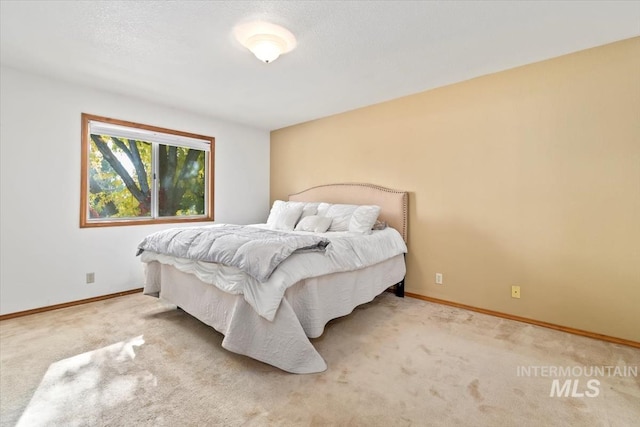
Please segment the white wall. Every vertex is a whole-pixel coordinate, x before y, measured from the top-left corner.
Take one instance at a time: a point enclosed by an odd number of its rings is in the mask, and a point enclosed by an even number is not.
[[[9,313],[113,293],[141,287],[143,283],[143,265],[135,255],[136,245],[146,234],[167,227],[155,225],[79,229],[80,193],[80,129],[82,112],[211,136],[215,137],[215,222],[240,223],[265,222],[269,208],[269,132],[213,119],[67,83],[38,76],[3,66],[0,70],[0,142],[1,202],[0,206],[1,242],[0,314]],[[96,272],[96,283],[85,284],[86,272]]]

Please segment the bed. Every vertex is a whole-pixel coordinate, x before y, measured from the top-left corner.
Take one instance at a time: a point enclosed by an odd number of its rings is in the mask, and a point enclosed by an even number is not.
[[[295,279],[293,264],[304,262],[321,271],[321,253],[295,253],[281,263],[265,283],[245,280],[246,275],[233,267],[214,263],[184,259],[169,255],[145,251],[141,258],[145,265],[145,294],[158,297],[178,307],[224,335],[222,346],[229,351],[244,355],[274,366],[288,372],[302,374],[322,372],[328,367],[309,339],[319,337],[330,320],[347,315],[357,306],[369,302],[389,288],[393,288],[398,296],[403,296],[404,289],[408,193],[369,184],[332,184],[318,186],[290,195],[288,201],[293,203],[343,205],[374,205],[380,207],[376,224],[385,229],[368,232],[366,238],[376,242],[385,242],[389,236],[393,237],[394,255],[377,261],[373,265],[326,273],[317,273],[281,287],[279,299],[259,295],[281,276]],[[321,233],[336,247],[340,246],[342,237],[352,233],[329,233]]]

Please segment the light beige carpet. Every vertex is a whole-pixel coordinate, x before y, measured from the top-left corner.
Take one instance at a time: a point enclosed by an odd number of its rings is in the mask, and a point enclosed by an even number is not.
[[[388,293],[355,310],[351,315],[331,322],[322,337],[312,341],[329,366],[322,374],[293,375],[221,348],[222,335],[183,312],[156,299],[139,294],[0,322],[0,393],[1,425],[121,426],[234,425],[453,426],[638,426],[640,418],[640,378],[632,375],[582,376],[561,377],[560,386],[570,379],[572,390],[562,389],[563,397],[550,397],[554,378],[546,376],[523,376],[523,367],[561,367],[618,366],[631,370],[640,364],[639,350],[409,298],[400,299]],[[600,385],[588,389],[587,381],[596,379]]]

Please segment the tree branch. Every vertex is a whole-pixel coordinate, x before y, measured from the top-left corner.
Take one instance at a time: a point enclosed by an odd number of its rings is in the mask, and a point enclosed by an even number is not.
[[[159,163],[158,167],[159,181],[159,193],[158,208],[161,216],[171,215],[169,202],[172,176],[167,173],[168,169],[168,163],[167,146],[163,144],[158,144],[159,156]]]
[[[164,207],[166,212],[170,215],[175,214],[175,205],[176,201],[175,192],[175,183],[177,164],[177,147],[173,146],[166,146],[166,158],[165,169],[161,170],[163,185],[164,183],[165,197],[165,202]]]
[[[168,162],[167,166],[171,173],[170,175],[171,179],[171,187],[175,189],[177,174],[178,154],[176,146],[168,146],[168,154],[167,158]]]
[[[133,158],[132,154],[129,149],[124,143],[122,140],[116,137],[110,136],[111,140],[122,150],[123,150],[128,157],[133,163]]]
[[[145,195],[149,194],[148,176],[140,155],[136,141],[128,140],[132,155],[131,159],[136,171],[141,190]]]
[[[137,147],[137,141],[128,139],[129,147],[119,138],[111,136],[112,141],[128,156],[135,168],[141,190],[143,194],[148,197],[149,193],[148,179],[146,171],[141,159],[139,151]]]
[[[135,182],[113,153],[106,143],[102,139],[99,135],[91,135],[92,140],[105,159],[122,179],[133,196],[137,199],[139,203],[145,204],[146,197],[138,187],[137,187]]]

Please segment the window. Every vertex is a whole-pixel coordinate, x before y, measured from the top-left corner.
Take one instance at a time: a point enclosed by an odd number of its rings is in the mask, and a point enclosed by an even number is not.
[[[125,225],[213,220],[213,188],[214,138],[85,114],[82,114],[82,142],[81,227]]]

